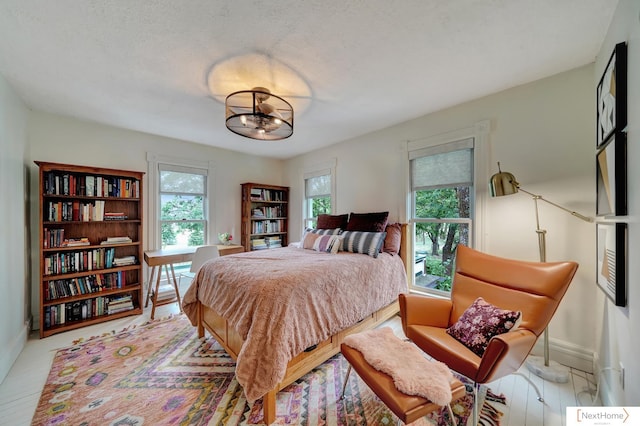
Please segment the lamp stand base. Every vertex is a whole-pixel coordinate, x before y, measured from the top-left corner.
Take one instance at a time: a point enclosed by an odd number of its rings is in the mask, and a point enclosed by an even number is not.
[[[548,366],[545,365],[544,358],[540,356],[528,356],[525,362],[528,370],[545,380],[557,383],[567,383],[569,379],[569,369],[566,367],[554,361],[550,361]]]

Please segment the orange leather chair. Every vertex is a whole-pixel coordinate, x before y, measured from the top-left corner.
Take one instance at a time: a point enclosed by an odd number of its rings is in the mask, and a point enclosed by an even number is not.
[[[579,264],[572,262],[561,262],[545,263],[511,260],[490,255],[459,245],[457,249],[455,268],[450,300],[402,293],[399,299],[403,330],[406,336],[433,358],[445,363],[453,370],[467,377],[475,382],[476,397],[481,384],[487,383],[516,372],[521,366],[550,321],[575,274]],[[522,322],[517,329],[491,338],[482,357],[477,355],[460,342],[447,333],[446,329],[455,323],[463,313],[478,297],[502,309],[522,312]],[[474,407],[474,420],[477,424],[477,403]],[[539,400],[543,401],[538,390],[534,384]]]

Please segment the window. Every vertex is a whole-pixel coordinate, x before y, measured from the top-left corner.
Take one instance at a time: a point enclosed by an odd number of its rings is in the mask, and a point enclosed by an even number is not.
[[[413,289],[441,294],[449,294],[451,287],[455,251],[458,244],[471,245],[472,228],[474,211],[474,137],[456,141],[409,151],[412,210],[411,220],[414,230],[414,264]]]
[[[323,214],[332,214],[331,177],[331,170],[325,170],[311,176],[305,175],[305,213],[306,217],[304,222],[306,227],[315,227],[318,215]]]
[[[303,211],[303,227],[315,227],[317,223],[317,217],[321,214],[332,214],[336,208],[335,201],[335,177],[336,159],[332,159],[327,161],[305,168],[304,179],[304,194],[303,198],[304,202]]]
[[[169,248],[204,245],[207,241],[207,169],[202,169],[159,163],[158,167],[159,187],[159,227],[162,249]]]

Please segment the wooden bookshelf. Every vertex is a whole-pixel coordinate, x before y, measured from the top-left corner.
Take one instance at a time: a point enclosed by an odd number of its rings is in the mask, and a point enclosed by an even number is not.
[[[243,183],[242,188],[242,212],[241,243],[246,251],[284,247],[288,244],[288,215],[289,187],[252,183]]]
[[[143,172],[121,170],[35,161],[39,168],[39,220],[40,338],[58,333],[118,318],[142,313],[143,287],[142,263],[143,255],[143,202],[142,186]]]

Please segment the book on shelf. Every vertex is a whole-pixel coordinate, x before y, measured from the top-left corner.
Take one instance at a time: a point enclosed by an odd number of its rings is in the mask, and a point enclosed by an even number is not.
[[[126,285],[126,280],[124,271],[103,274],[98,274],[69,279],[57,279],[47,280],[44,288],[45,294],[45,300],[50,301],[80,295],[84,295],[108,290],[123,289]]]
[[[268,247],[265,239],[263,238],[259,239],[253,239],[252,238],[251,243],[253,250],[267,249]]]
[[[93,176],[86,176],[85,180],[85,186],[87,195],[91,196],[94,195],[95,187],[95,177]]]
[[[157,300],[160,301],[172,299],[176,298],[176,294],[175,289],[172,285],[168,284],[164,284],[159,286],[158,291]],[[153,294],[152,292],[152,296],[153,298]]]
[[[109,299],[107,307],[107,314],[113,314],[134,309],[132,298],[133,297],[129,294],[123,295],[113,297]]]
[[[85,237],[81,237],[83,238],[72,238],[66,239],[62,242],[61,247],[68,247],[83,246],[90,245],[90,243],[89,238]]]
[[[64,228],[55,229],[43,228],[43,248],[53,248],[60,247],[64,241]]]
[[[271,237],[265,237],[265,242],[268,248],[277,248],[282,247],[282,241],[280,237],[278,236],[273,236]]]
[[[252,233],[256,234],[267,233],[281,232],[282,229],[284,229],[284,220],[280,219],[275,220],[267,220],[257,221],[253,222],[252,227]]]
[[[121,212],[105,212],[104,215],[104,220],[106,221],[119,220],[124,220],[128,219],[128,217],[125,213]]]
[[[255,201],[259,201],[262,200],[262,190],[259,188],[251,188],[251,192],[250,194],[251,200]]]
[[[109,298],[99,296],[94,298],[80,301],[65,303],[44,307],[44,325],[48,328],[58,325],[63,325],[68,322],[84,320],[103,315],[107,312]]]
[[[122,266],[133,265],[137,263],[137,260],[135,256],[131,255],[132,256],[126,256],[118,258],[113,259],[113,265],[116,266]]]
[[[84,250],[64,252],[58,252],[44,256],[44,266],[43,275],[55,275],[113,268],[114,262],[115,248],[98,248],[90,250]]]
[[[104,200],[97,200],[85,203],[77,201],[50,201],[47,205],[47,221],[54,222],[69,222],[73,221],[78,222],[103,221],[104,217]]]
[[[121,178],[114,176],[105,176],[52,172],[45,173],[44,180],[44,193],[50,195],[82,196],[95,197],[104,197],[139,198],[140,184],[139,180],[130,178]]]
[[[99,244],[103,245],[118,244],[124,244],[133,242],[131,238],[127,236],[121,236],[119,237],[109,237],[104,241],[103,241]]]

